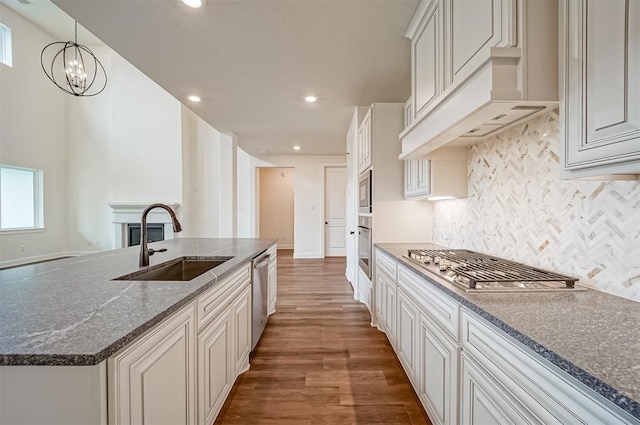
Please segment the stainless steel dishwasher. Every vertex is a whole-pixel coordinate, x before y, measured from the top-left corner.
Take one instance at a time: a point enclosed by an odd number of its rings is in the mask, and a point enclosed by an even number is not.
[[[252,266],[252,352],[254,350],[266,326],[267,322],[268,282],[268,267],[270,254],[264,253],[253,259]]]

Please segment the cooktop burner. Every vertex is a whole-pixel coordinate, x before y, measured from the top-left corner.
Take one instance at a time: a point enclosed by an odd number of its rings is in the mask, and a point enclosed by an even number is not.
[[[580,287],[575,287],[576,278],[530,266],[520,263],[468,250],[456,249],[409,249],[406,257],[426,269],[443,277],[448,280],[461,286],[466,290],[481,290],[486,292],[525,291],[586,290]]]

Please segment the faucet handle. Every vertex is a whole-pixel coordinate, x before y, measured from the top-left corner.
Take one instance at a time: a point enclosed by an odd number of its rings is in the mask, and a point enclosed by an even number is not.
[[[150,256],[156,253],[157,252],[165,252],[168,250],[165,248],[163,248],[155,250],[152,248],[151,247],[148,251],[148,252]]]

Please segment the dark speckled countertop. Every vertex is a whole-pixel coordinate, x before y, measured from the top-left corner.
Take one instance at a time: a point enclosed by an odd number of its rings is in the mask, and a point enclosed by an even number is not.
[[[111,279],[140,270],[138,264],[139,246],[25,266],[0,270],[0,365],[96,365],[123,347],[152,326],[191,301],[218,282],[222,278],[275,243],[275,239],[191,239],[185,238],[152,243],[154,249],[167,248],[167,252],[157,253],[150,257],[150,267],[183,256],[228,256],[234,258],[188,282],[164,281],[115,281]]]
[[[379,248],[396,257],[398,261],[425,277],[434,285],[538,354],[640,420],[640,303],[598,291],[561,293],[557,292],[537,293],[469,293],[437,277],[403,258],[409,248],[440,248],[440,246],[429,244],[375,244]]]

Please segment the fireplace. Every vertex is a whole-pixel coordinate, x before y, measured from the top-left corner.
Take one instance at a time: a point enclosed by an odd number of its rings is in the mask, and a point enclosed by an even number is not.
[[[150,204],[128,203],[111,203],[113,228],[112,237],[112,248],[122,248],[135,245],[139,245],[142,213]],[[148,215],[147,233],[149,242],[160,240],[172,239],[174,235],[171,218],[165,209],[157,208],[150,211]],[[163,202],[168,205],[179,215],[179,210],[180,205],[176,203],[169,203]]]

